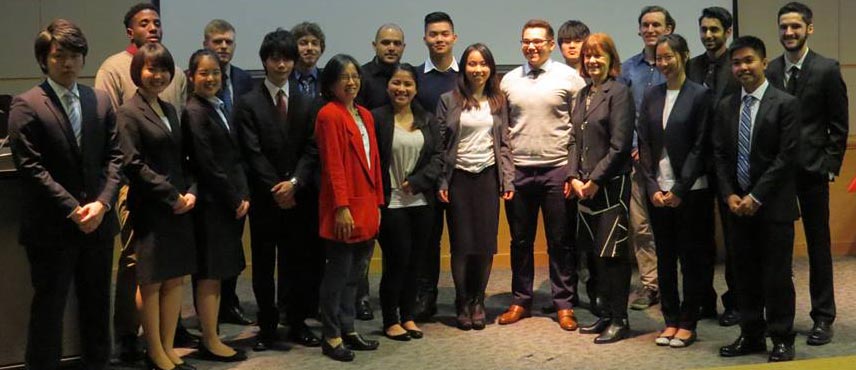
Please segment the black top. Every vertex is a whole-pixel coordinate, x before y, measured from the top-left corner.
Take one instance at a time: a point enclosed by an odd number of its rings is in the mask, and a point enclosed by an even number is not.
[[[387,91],[387,84],[392,75],[395,65],[379,62],[376,56],[373,60],[367,63],[362,66],[362,78],[360,90],[356,100],[358,104],[363,106],[370,110],[386,105],[391,103]]]

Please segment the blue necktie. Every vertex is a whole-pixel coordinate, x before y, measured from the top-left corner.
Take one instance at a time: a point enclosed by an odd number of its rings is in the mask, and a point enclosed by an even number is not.
[[[77,102],[77,97],[69,90],[64,96],[65,101],[68,109],[67,113],[70,125],[71,125],[74,135],[78,145],[82,144],[81,143],[81,119],[80,106]]]
[[[300,90],[305,96],[314,98],[316,94],[315,87],[315,80],[314,76],[308,74],[306,75],[302,75],[299,80],[300,84]]]
[[[223,99],[222,99],[224,103],[225,111],[227,118],[231,114],[232,104],[232,98],[231,83],[229,77],[226,75],[224,75],[223,94]]]
[[[755,100],[754,96],[750,95],[743,96],[743,108],[742,108],[739,122],[738,141],[737,166],[737,174],[738,182],[743,191],[747,191],[750,185],[750,166],[749,162],[751,143],[751,110]]]

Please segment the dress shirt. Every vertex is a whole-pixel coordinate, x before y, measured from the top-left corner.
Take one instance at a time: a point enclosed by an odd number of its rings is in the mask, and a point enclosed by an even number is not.
[[[57,95],[69,120],[73,119],[71,110],[75,108],[78,113],[77,118],[78,122],[68,122],[74,131],[74,125],[80,125],[74,133],[78,145],[82,144],[80,136],[82,131],[82,111],[79,92],[76,81],[72,86],[71,89],[65,87],[52,80],[51,78],[47,78],[48,83]],[[75,106],[71,106],[67,97],[70,94],[72,102]]]
[[[208,97],[207,101],[211,103],[214,107],[219,116],[224,124],[227,131],[231,131],[230,125],[224,110],[225,108],[224,102],[216,96]]]
[[[289,98],[289,83],[288,79],[281,87],[276,86],[272,81],[265,77],[264,84],[268,90],[271,96],[271,98],[275,106],[278,104],[278,94],[281,92],[284,96],[287,102]]]
[[[784,55],[783,59],[785,63],[784,74],[784,78],[785,86],[788,86],[789,80],[791,76],[790,72],[792,67],[796,66],[799,71],[802,72],[804,62],[809,50],[807,47],[805,51],[800,58],[796,63],[791,63],[788,57]]]
[[[435,66],[429,57],[424,64],[424,68],[423,73],[427,74],[433,70],[437,70],[439,72],[445,72],[451,70],[455,72],[459,72],[459,66],[458,62],[454,56],[452,62],[450,66],[447,70],[441,70]]]

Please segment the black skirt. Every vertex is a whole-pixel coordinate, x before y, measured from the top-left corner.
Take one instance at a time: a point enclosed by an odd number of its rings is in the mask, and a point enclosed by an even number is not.
[[[455,169],[449,184],[449,194],[450,202],[447,213],[451,253],[457,255],[480,255],[495,254],[497,250],[497,238],[499,218],[499,186],[495,166],[489,166],[479,173],[471,173],[466,171]]]
[[[222,280],[237,276],[245,268],[245,259],[242,244],[242,237],[245,218],[235,219],[234,211],[225,209],[222,205],[204,201],[198,201],[195,211],[197,252],[198,270],[194,277],[200,279]]]

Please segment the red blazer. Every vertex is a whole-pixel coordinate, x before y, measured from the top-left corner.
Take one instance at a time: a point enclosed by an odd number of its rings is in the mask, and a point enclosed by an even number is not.
[[[319,111],[316,121],[315,133],[321,165],[320,193],[319,198],[320,236],[326,239],[349,243],[361,242],[374,238],[378,232],[379,218],[379,207],[384,204],[381,167],[375,133],[375,127],[371,113],[361,106],[356,106],[368,133],[370,145],[370,162],[367,162],[362,139],[358,126],[345,106],[337,102],[329,102]],[[348,206],[355,223],[354,231],[348,240],[339,240],[334,236],[335,220],[335,209],[343,206]]]

